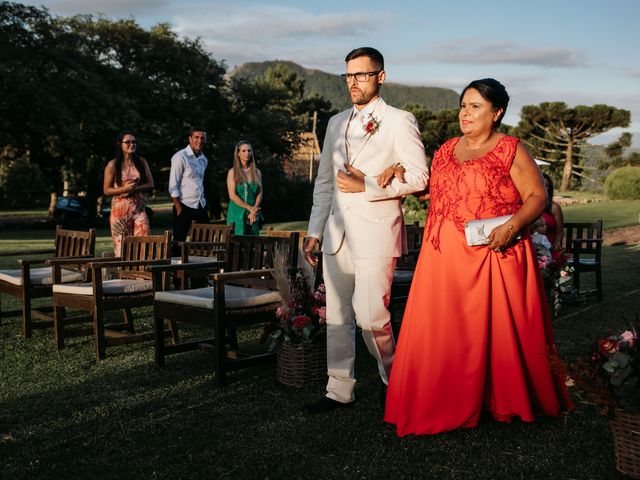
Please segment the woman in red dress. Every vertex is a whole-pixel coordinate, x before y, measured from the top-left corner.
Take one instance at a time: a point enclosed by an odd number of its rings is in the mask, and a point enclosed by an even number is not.
[[[428,434],[476,426],[483,410],[490,412],[496,420],[509,422],[514,417],[533,422],[535,414],[557,415],[571,406],[563,376],[552,369],[552,357],[557,355],[540,272],[527,226],[543,212],[546,195],[539,171],[533,159],[517,139],[497,132],[509,100],[506,89],[493,78],[473,81],[461,94],[459,118],[462,136],[449,140],[437,152],[433,160],[430,186],[431,198],[423,245],[405,311],[386,399],[385,421],[396,425],[397,435]],[[489,245],[468,246],[464,231],[465,221],[513,214],[507,222],[495,228],[488,236]]]

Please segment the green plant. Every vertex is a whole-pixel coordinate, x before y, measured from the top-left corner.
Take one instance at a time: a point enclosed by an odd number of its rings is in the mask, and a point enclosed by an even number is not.
[[[409,195],[403,198],[403,211],[405,218],[405,222],[408,224],[417,221],[422,224],[424,223],[428,212],[429,202],[424,200],[419,199],[413,195]]]
[[[25,207],[42,206],[46,205],[49,200],[48,192],[42,187],[46,184],[45,179],[38,165],[30,162],[27,158],[22,157],[13,162],[6,175],[3,187],[4,198],[3,202],[6,207]]]
[[[609,199],[625,199],[629,200],[640,199],[640,167],[622,167],[612,172],[607,178],[605,182],[605,192]]]

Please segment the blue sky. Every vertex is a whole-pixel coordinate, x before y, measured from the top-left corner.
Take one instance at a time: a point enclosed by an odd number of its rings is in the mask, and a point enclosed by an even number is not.
[[[101,13],[111,18],[133,17],[145,27],[165,21],[181,36],[200,37],[215,59],[225,61],[229,68],[247,61],[292,60],[306,67],[337,73],[344,71],[344,56],[351,49],[360,46],[375,46],[385,55],[388,81],[408,84],[449,87],[459,92],[470,80],[486,77],[498,78],[507,88],[512,98],[505,122],[516,125],[521,106],[546,101],[563,101],[572,106],[603,103],[631,110],[634,146],[640,147],[640,31],[640,2],[633,0],[513,0],[367,1],[351,2],[330,0],[311,2],[272,0],[257,1],[145,0],[41,0],[25,3],[45,6],[54,14]],[[621,129],[596,139],[599,144],[617,137]]]

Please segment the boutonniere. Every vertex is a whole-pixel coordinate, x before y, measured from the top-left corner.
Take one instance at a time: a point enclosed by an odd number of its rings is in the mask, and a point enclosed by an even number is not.
[[[364,136],[366,137],[367,135],[371,136],[375,134],[378,130],[380,125],[380,121],[379,121],[371,114],[369,114],[368,120],[363,124],[363,128],[365,132]]]

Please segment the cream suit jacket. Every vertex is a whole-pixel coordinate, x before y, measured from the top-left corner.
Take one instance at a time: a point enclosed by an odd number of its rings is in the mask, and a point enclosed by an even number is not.
[[[353,258],[380,257],[398,257],[406,252],[406,239],[401,204],[402,196],[426,189],[428,180],[427,162],[416,119],[411,113],[389,106],[381,99],[372,116],[379,122],[379,128],[366,142],[352,165],[365,174],[365,191],[358,193],[343,193],[336,188],[336,172],[343,169],[347,158],[345,135],[352,109],[337,114],[329,120],[313,194],[313,205],[310,217],[307,235],[322,240],[322,251],[328,254],[336,253],[345,237]],[[378,187],[375,177],[398,162],[406,169],[405,184],[394,178],[386,188]]]

